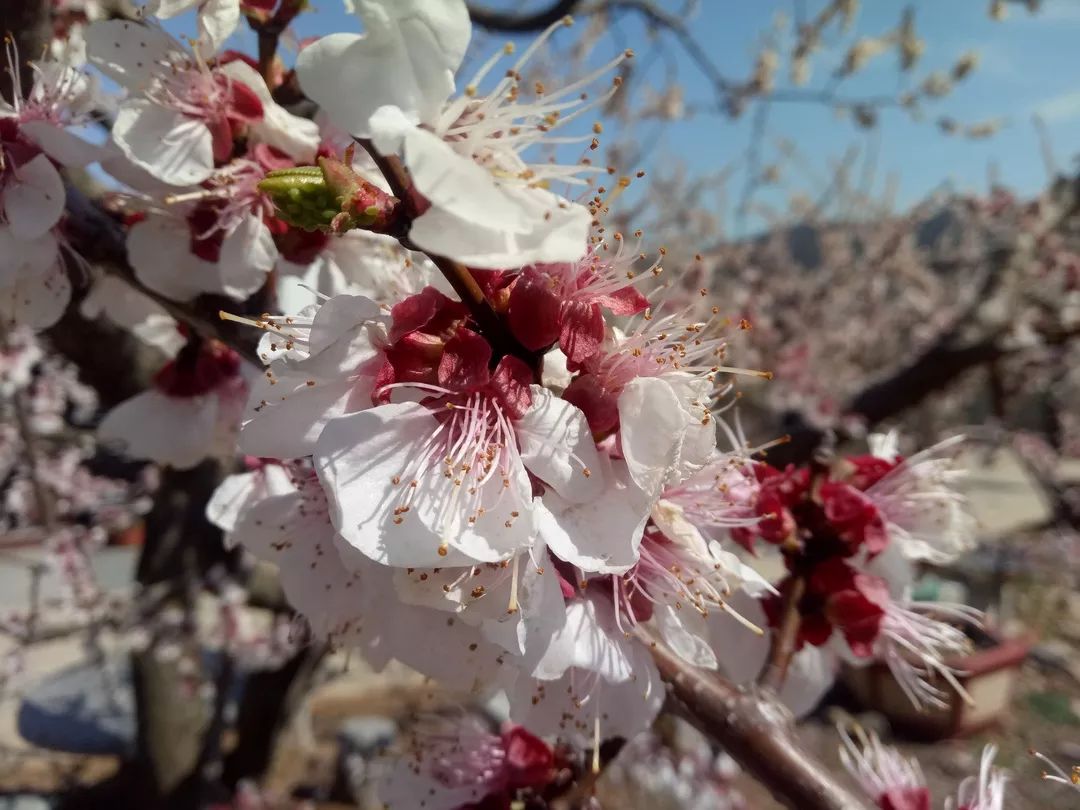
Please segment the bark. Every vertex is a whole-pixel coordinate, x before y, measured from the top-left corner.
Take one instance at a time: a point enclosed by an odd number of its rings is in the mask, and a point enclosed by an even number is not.
[[[650,645],[655,663],[687,720],[717,743],[768,790],[778,802],[792,810],[866,810],[867,805],[834,780],[833,776],[798,744],[790,714],[766,692],[742,691],[709,672],[688,666],[661,644],[646,634],[644,641]]]

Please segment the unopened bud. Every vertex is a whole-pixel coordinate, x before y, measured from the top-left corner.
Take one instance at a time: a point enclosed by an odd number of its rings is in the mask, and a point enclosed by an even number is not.
[[[302,166],[270,171],[259,184],[259,189],[268,195],[276,208],[279,217],[291,225],[306,231],[319,231],[339,233],[358,228],[380,231],[386,231],[395,217],[398,201],[361,177],[345,162],[330,158],[320,157],[318,166]]]

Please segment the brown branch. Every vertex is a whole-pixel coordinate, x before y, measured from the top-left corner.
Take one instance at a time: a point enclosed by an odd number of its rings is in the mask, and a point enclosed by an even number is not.
[[[514,33],[525,33],[541,31],[573,12],[582,0],[555,0],[549,7],[533,12],[523,13],[491,9],[474,3],[468,4],[468,12],[473,24],[491,31]]]
[[[778,693],[785,681],[791,661],[796,651],[796,644],[801,622],[799,604],[806,590],[806,576],[798,575],[792,578],[783,600],[780,627],[772,635],[767,663],[760,680],[760,684]]]
[[[254,28],[257,34],[258,68],[260,74],[270,90],[274,90],[272,76],[280,34],[280,30],[276,26],[267,25]]]
[[[740,690],[713,673],[688,666],[647,632],[639,629],[638,634],[649,647],[662,677],[669,684],[673,698],[686,709],[684,717],[718,744],[771,792],[775,799],[792,810],[865,810],[865,805],[835,781],[827,770],[798,745],[794,737],[790,714],[766,694]]]

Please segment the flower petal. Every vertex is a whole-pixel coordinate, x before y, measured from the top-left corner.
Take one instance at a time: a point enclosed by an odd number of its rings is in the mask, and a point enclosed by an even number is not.
[[[463,490],[443,475],[440,458],[432,459],[433,440],[441,427],[429,409],[415,403],[382,405],[337,419],[327,424],[315,445],[314,462],[329,497],[334,524],[348,542],[377,562],[389,565],[417,567],[466,564],[473,561],[490,562],[509,557],[514,551],[528,546],[532,535],[531,488],[524,467],[517,463],[505,471],[507,484],[498,471],[477,488],[476,499],[483,513],[466,504]]]
[[[194,467],[211,453],[217,433],[218,413],[218,398],[213,395],[194,397],[171,397],[154,390],[149,390],[123,402],[106,415],[98,429],[99,440],[104,443],[118,443],[127,457],[135,459],[148,459],[182,469]]]
[[[605,487],[599,455],[585,416],[578,408],[544,388],[533,384],[530,388],[533,406],[514,424],[522,460],[531,473],[553,488],[564,499],[572,503],[584,503],[600,496]]]
[[[116,19],[95,22],[84,29],[88,60],[104,74],[130,91],[144,89],[161,68],[162,64],[183,52],[182,47],[163,29],[125,20]]]
[[[129,160],[161,181],[178,186],[196,185],[204,181],[214,172],[213,138],[210,129],[200,120],[189,118],[178,111],[159,106],[148,101],[136,99],[125,102],[119,109],[112,131],[113,139]]]
[[[31,160],[16,168],[3,191],[4,212],[13,236],[25,240],[33,240],[43,235],[55,226],[63,213],[66,197],[62,177],[46,155],[39,154]]]

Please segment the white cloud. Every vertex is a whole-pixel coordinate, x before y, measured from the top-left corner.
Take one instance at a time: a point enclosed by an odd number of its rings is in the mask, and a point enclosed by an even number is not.
[[[1071,91],[1043,100],[1034,106],[1033,111],[1049,123],[1061,122],[1071,120],[1080,116],[1080,91]]]

